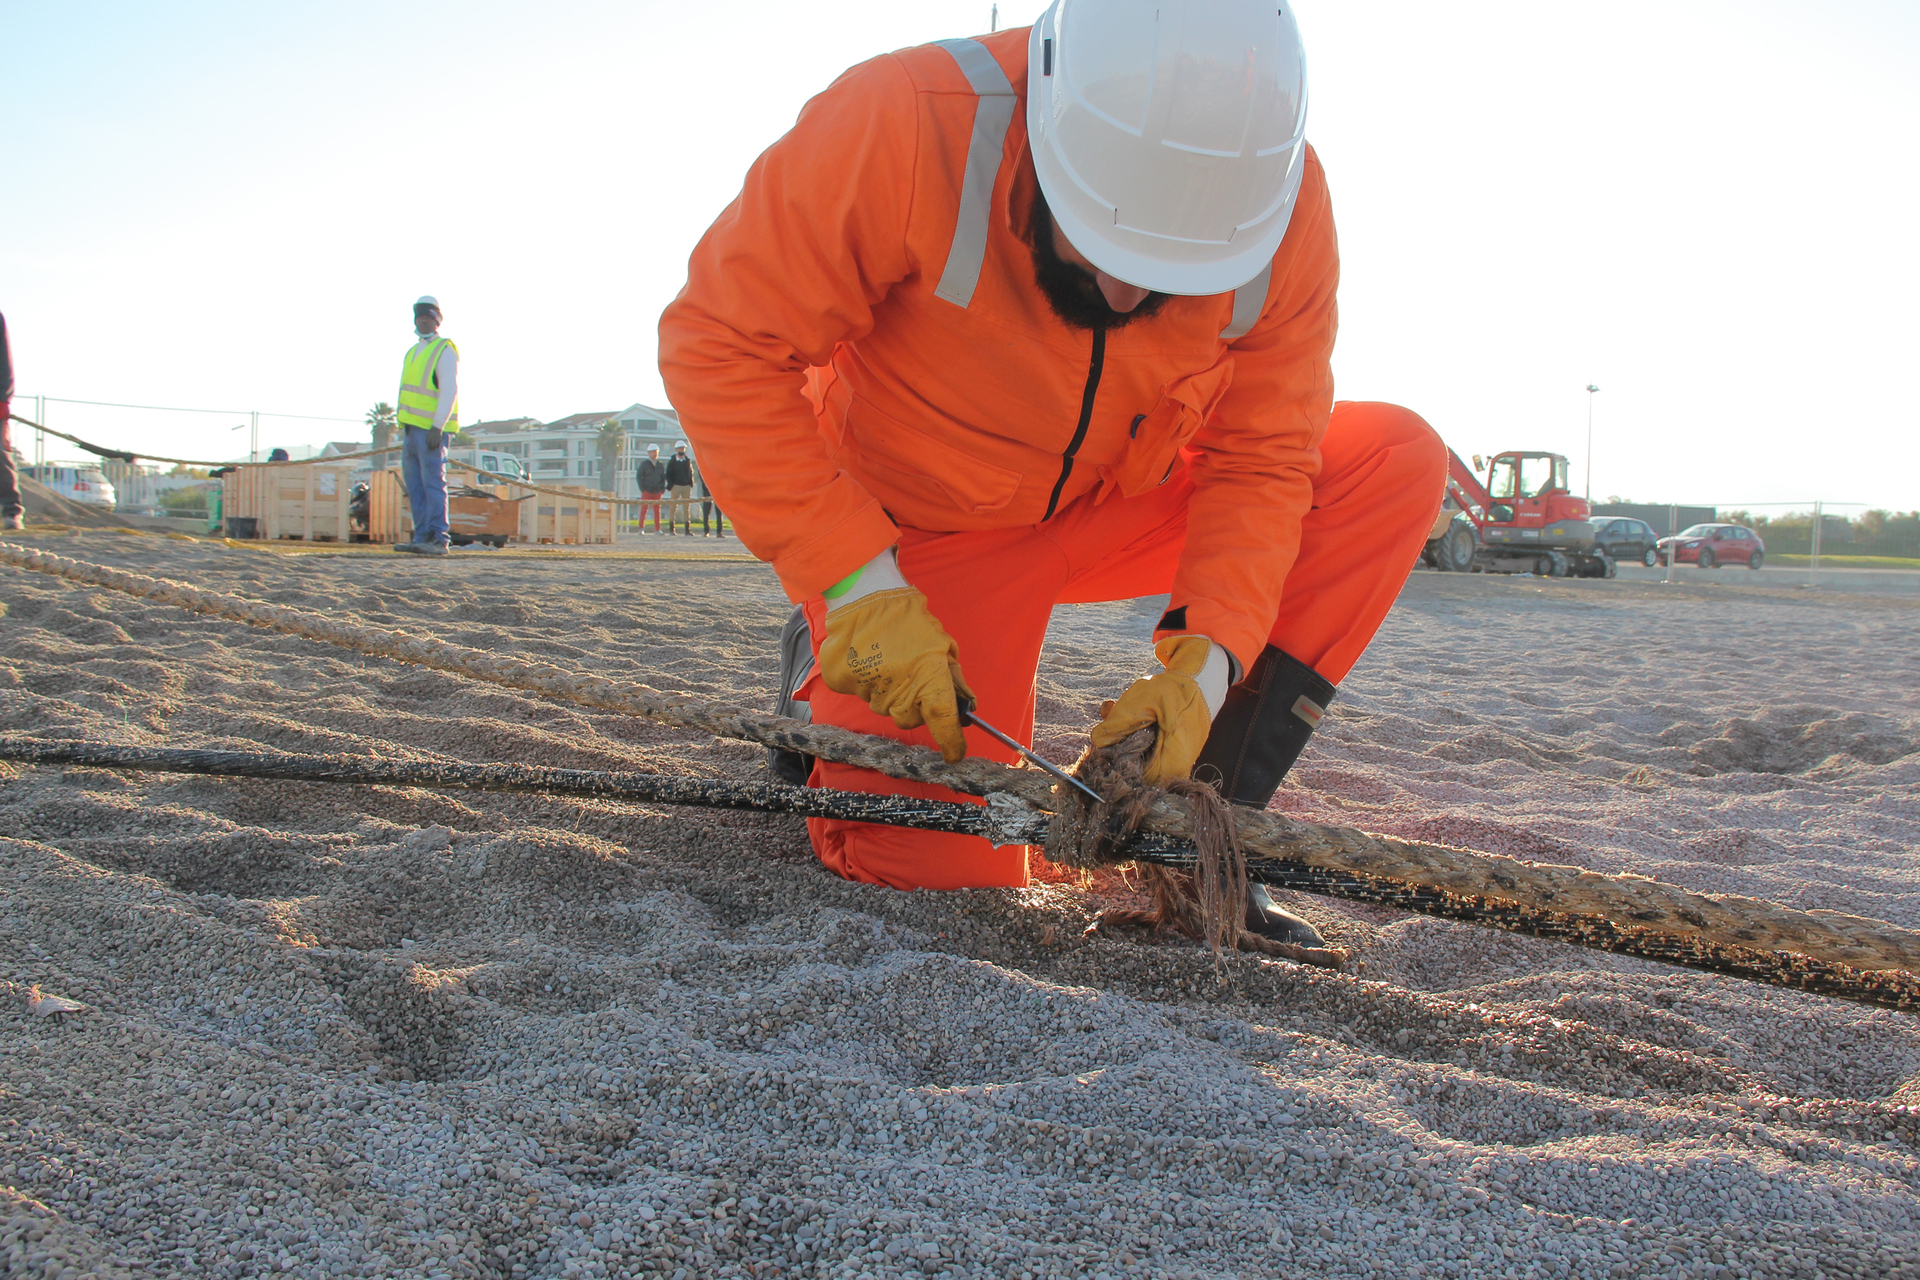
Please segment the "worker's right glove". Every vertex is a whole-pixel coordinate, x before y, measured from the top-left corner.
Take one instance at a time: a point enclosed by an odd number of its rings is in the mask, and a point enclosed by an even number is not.
[[[1227,691],[1229,665],[1226,652],[1202,635],[1180,634],[1164,636],[1154,649],[1166,670],[1136,681],[1118,699],[1102,704],[1103,719],[1090,732],[1090,740],[1096,748],[1110,747],[1150,724],[1159,727],[1155,742],[1143,765],[1143,778],[1150,786],[1164,786],[1170,780],[1188,778],[1208,737],[1213,719]]]
[[[956,644],[929,610],[925,595],[903,582],[889,552],[867,568],[879,588],[848,595],[829,606],[819,653],[821,677],[831,690],[865,699],[876,714],[887,715],[901,730],[926,726],[947,762],[956,763],[967,754],[959,713],[960,700],[974,697],[959,668]]]

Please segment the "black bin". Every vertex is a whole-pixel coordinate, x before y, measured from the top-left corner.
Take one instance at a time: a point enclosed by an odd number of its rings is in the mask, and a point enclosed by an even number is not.
[[[227,536],[236,539],[254,539],[258,537],[257,526],[258,522],[256,517],[226,517]]]

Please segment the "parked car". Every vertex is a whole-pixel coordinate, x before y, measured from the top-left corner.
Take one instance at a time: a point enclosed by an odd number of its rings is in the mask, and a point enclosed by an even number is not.
[[[1716,568],[1728,563],[1744,564],[1755,571],[1762,567],[1765,551],[1763,542],[1751,528],[1727,524],[1698,524],[1685,529],[1678,536],[1659,540],[1660,563],[1665,564],[1669,554],[1679,564],[1696,563],[1702,568]]]
[[[1603,552],[1616,561],[1642,564],[1650,568],[1659,563],[1659,535],[1651,526],[1641,520],[1628,518],[1616,518],[1596,522],[1595,534],[1596,550]]]
[[[84,505],[112,509],[117,501],[116,488],[98,468],[46,465],[28,465],[20,468],[19,474],[35,479],[66,500]]]

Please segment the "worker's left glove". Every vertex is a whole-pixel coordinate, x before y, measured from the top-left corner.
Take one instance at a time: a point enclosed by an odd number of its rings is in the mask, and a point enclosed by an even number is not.
[[[829,689],[866,700],[874,713],[889,716],[899,729],[926,727],[948,763],[956,763],[968,754],[958,708],[975,697],[961,675],[956,645],[929,607],[925,595],[904,582],[890,549],[855,576],[861,588],[830,602],[819,650],[820,675]]]
[[[1118,699],[1102,704],[1103,720],[1092,729],[1089,737],[1096,748],[1110,747],[1148,725],[1157,725],[1159,732],[1144,765],[1144,781],[1155,787],[1189,776],[1208,736],[1213,717],[1225,700],[1231,664],[1227,652],[1204,636],[1170,634],[1154,645],[1165,670],[1137,681]]]

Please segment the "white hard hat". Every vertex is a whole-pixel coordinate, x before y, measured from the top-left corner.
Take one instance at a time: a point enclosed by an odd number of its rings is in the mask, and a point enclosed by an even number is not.
[[[677,440],[673,446],[677,449],[683,449],[687,447],[686,440]]]
[[[431,307],[438,309],[439,305],[436,298],[430,295],[424,295],[418,299],[414,305],[416,307]]]
[[[1306,99],[1304,55],[1293,14],[1278,0],[1054,0],[1030,32],[1027,123],[1037,177],[1060,232],[1099,269],[1135,286],[1173,294],[1206,295],[1232,291],[1257,276],[1273,257],[1286,231],[1304,172]]]

